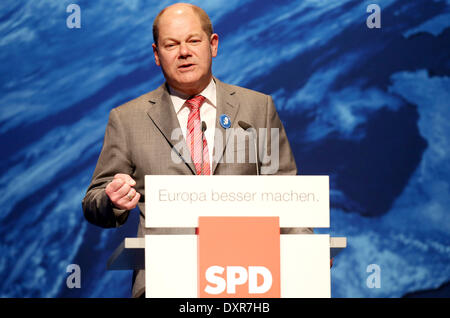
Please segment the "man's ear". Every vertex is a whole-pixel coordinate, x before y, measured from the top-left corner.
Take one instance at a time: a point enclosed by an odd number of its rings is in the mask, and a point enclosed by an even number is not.
[[[210,44],[212,57],[216,57],[217,56],[218,48],[219,38],[218,34],[215,33],[211,35],[210,40]]]
[[[153,43],[152,46],[153,51],[155,59],[155,62],[157,66],[160,66],[160,62],[159,58],[158,49],[155,43]]]

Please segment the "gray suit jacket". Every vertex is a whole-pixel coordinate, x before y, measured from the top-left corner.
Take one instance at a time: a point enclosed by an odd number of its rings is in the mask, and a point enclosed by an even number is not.
[[[82,204],[85,217],[89,222],[102,227],[118,227],[128,219],[129,211],[121,210],[114,207],[105,192],[105,188],[117,173],[129,174],[136,182],[135,189],[142,195],[138,207],[141,212],[137,236],[142,237],[155,231],[145,228],[145,216],[144,175],[196,174],[194,166],[190,161],[188,152],[180,155],[182,159],[177,162],[172,159],[174,147],[181,145],[179,138],[174,139],[173,130],[180,127],[166,84],[162,84],[158,89],[143,95],[112,110],[106,129],[103,146],[92,180]],[[214,158],[222,158],[227,146],[230,142],[225,130],[219,123],[220,114],[227,114],[231,120],[232,128],[237,128],[240,120],[249,123],[255,128],[279,128],[279,167],[275,174],[288,174],[295,175],[298,171],[283,127],[270,96],[244,88],[226,84],[215,78],[217,93],[217,110],[216,127],[222,134],[216,133],[214,154]],[[217,175],[256,175],[256,163],[249,163],[248,152],[244,163],[227,163],[222,160],[213,161],[211,173]],[[145,275],[144,270],[135,271],[132,293],[132,297],[140,297],[145,291]],[[282,229],[286,232],[312,233],[312,229]],[[267,148],[263,153],[270,153],[270,139]],[[164,233],[161,228],[158,233]]]

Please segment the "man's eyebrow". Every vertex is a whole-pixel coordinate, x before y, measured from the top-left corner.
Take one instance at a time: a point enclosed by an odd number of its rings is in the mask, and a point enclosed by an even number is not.
[[[173,41],[177,42],[180,41],[172,37],[168,36],[168,37],[163,38],[162,37],[161,42],[168,41]],[[194,37],[201,37],[201,33],[196,33],[198,32],[190,34],[186,37],[188,39]]]
[[[161,41],[161,42],[170,41],[175,41],[175,42],[179,41],[171,37],[164,37],[166,38],[162,38]]]
[[[193,33],[189,35],[188,38],[196,36],[199,36],[200,38],[201,34],[202,33]]]

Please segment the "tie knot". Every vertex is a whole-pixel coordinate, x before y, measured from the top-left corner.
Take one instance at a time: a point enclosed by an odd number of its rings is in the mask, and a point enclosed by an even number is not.
[[[201,95],[198,95],[191,98],[186,101],[187,106],[192,110],[196,110],[200,108],[205,100],[206,99],[205,97]]]

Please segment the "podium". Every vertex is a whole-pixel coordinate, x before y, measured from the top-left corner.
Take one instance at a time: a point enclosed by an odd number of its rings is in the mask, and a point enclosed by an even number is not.
[[[143,238],[127,238],[115,249],[106,266],[110,270],[146,269],[146,297],[156,298],[235,297],[286,297],[290,298],[321,297],[331,297],[330,259],[338,254],[347,244],[345,237],[331,237],[327,234],[285,234],[304,227],[329,228],[329,176],[146,176],[146,228],[164,228],[166,234],[147,235]],[[184,228],[187,234],[170,234],[170,228]]]

